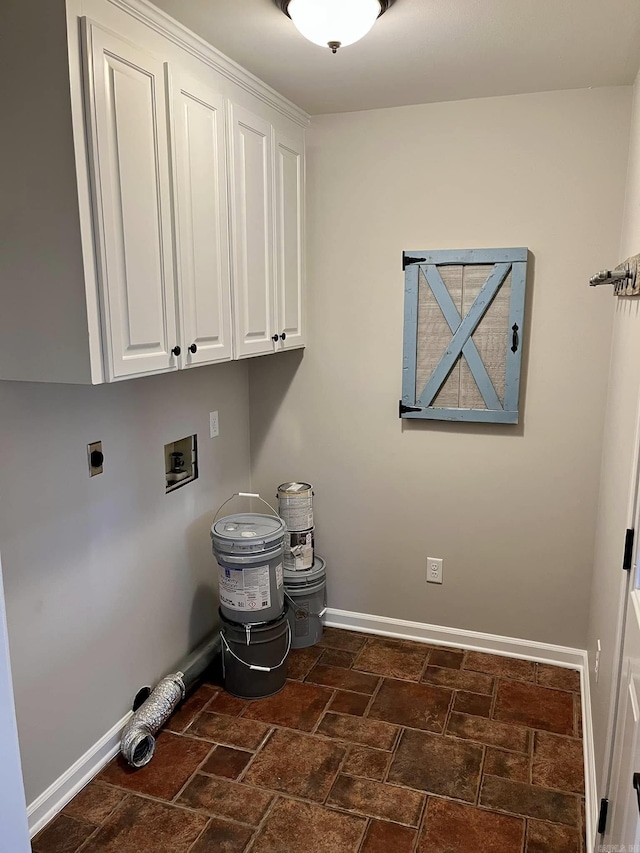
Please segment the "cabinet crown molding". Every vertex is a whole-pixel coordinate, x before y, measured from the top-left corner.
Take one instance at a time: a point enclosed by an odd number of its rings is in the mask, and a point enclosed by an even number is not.
[[[310,115],[290,101],[193,32],[181,24],[147,0],[108,0],[112,5],[126,12],[152,28],[162,35],[207,64],[221,74],[291,120],[303,127],[309,126]]]

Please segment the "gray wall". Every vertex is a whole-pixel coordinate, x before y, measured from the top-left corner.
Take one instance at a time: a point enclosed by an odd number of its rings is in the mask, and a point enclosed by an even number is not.
[[[316,487],[317,551],[327,558],[331,607],[581,647],[585,644],[611,322],[611,293],[587,288],[589,276],[617,258],[626,164],[631,91],[630,87],[539,94],[315,117],[308,136],[309,343],[303,357],[294,353],[256,361],[250,365],[252,468],[255,487],[268,495],[286,478],[308,478]],[[397,415],[401,378],[403,303],[402,250],[524,246],[533,253],[527,314],[523,418],[520,427],[401,422]],[[444,586],[425,584],[426,555],[444,557]]]
[[[607,793],[601,788],[605,782],[609,760],[609,740],[613,723],[613,703],[616,686],[614,679],[619,653],[618,639],[620,620],[625,604],[624,596],[627,578],[620,570],[623,558],[625,529],[636,524],[633,518],[634,470],[634,449],[637,436],[640,398],[640,302],[635,299],[614,299],[610,310],[614,316],[613,335],[603,448],[600,493],[597,522],[588,641],[589,656],[592,669],[590,681],[597,771],[601,797]],[[640,251],[640,77],[635,86],[623,226],[619,252],[614,253],[605,265],[610,267]],[[602,646],[598,682],[593,671],[598,640]]]
[[[250,489],[247,364],[232,363],[100,387],[0,382],[2,437],[0,444],[0,535],[16,705],[27,801],[32,802],[125,714],[139,686],[157,681],[215,626],[217,603],[215,564],[210,549],[209,529],[216,507],[235,491]],[[164,490],[164,444],[196,432],[200,440],[200,479],[166,496]],[[88,477],[86,444],[102,439],[106,458],[104,474],[92,479]],[[210,440],[208,412],[219,410],[221,436]]]

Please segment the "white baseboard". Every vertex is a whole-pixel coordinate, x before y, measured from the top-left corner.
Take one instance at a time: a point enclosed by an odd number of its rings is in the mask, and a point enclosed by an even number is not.
[[[131,715],[130,711],[122,719],[82,756],[60,777],[29,806],[27,810],[30,835],[32,837],[52,820],[87,783],[91,781],[118,752],[122,732]]]
[[[589,667],[588,654],[585,650],[478,632],[458,629],[328,608],[324,621],[327,626],[432,644],[441,645],[536,661],[562,667],[580,670],[583,726],[583,739],[585,772],[586,842],[589,853],[594,850],[598,808],[598,802],[589,679]]]
[[[510,657],[515,657],[547,663],[563,667],[580,669],[584,665],[585,655],[584,650],[495,635],[397,619],[328,608],[324,622],[328,626],[440,645],[462,648]]]

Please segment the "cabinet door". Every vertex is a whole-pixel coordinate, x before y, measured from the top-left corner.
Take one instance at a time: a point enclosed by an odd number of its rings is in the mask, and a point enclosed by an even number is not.
[[[299,138],[276,133],[275,140],[276,251],[277,301],[277,318],[276,332],[279,336],[279,348],[292,348],[301,347],[305,345],[304,290],[304,135],[301,131]]]
[[[174,70],[172,74],[172,95],[174,142],[173,166],[175,182],[177,264],[183,350],[181,358],[184,366],[190,366],[225,361],[232,358],[227,189],[226,180],[224,99],[204,85]]]
[[[272,186],[272,129],[269,122],[236,105],[230,105],[231,164],[231,182],[233,284],[235,339],[235,357],[240,358],[274,352],[275,346],[272,337],[274,333],[274,288]]]
[[[91,151],[98,267],[101,290],[106,373],[109,380],[177,369],[177,360],[172,350],[176,345],[176,315],[172,247],[166,92],[161,62],[85,20],[84,25],[88,107],[92,147]]]

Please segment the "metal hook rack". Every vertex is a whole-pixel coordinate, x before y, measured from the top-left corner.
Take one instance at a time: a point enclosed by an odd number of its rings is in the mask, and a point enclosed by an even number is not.
[[[599,272],[590,279],[590,286],[598,286],[604,284],[611,284],[618,285],[623,282],[631,280],[635,286],[636,273],[628,266],[623,270],[604,270]]]

